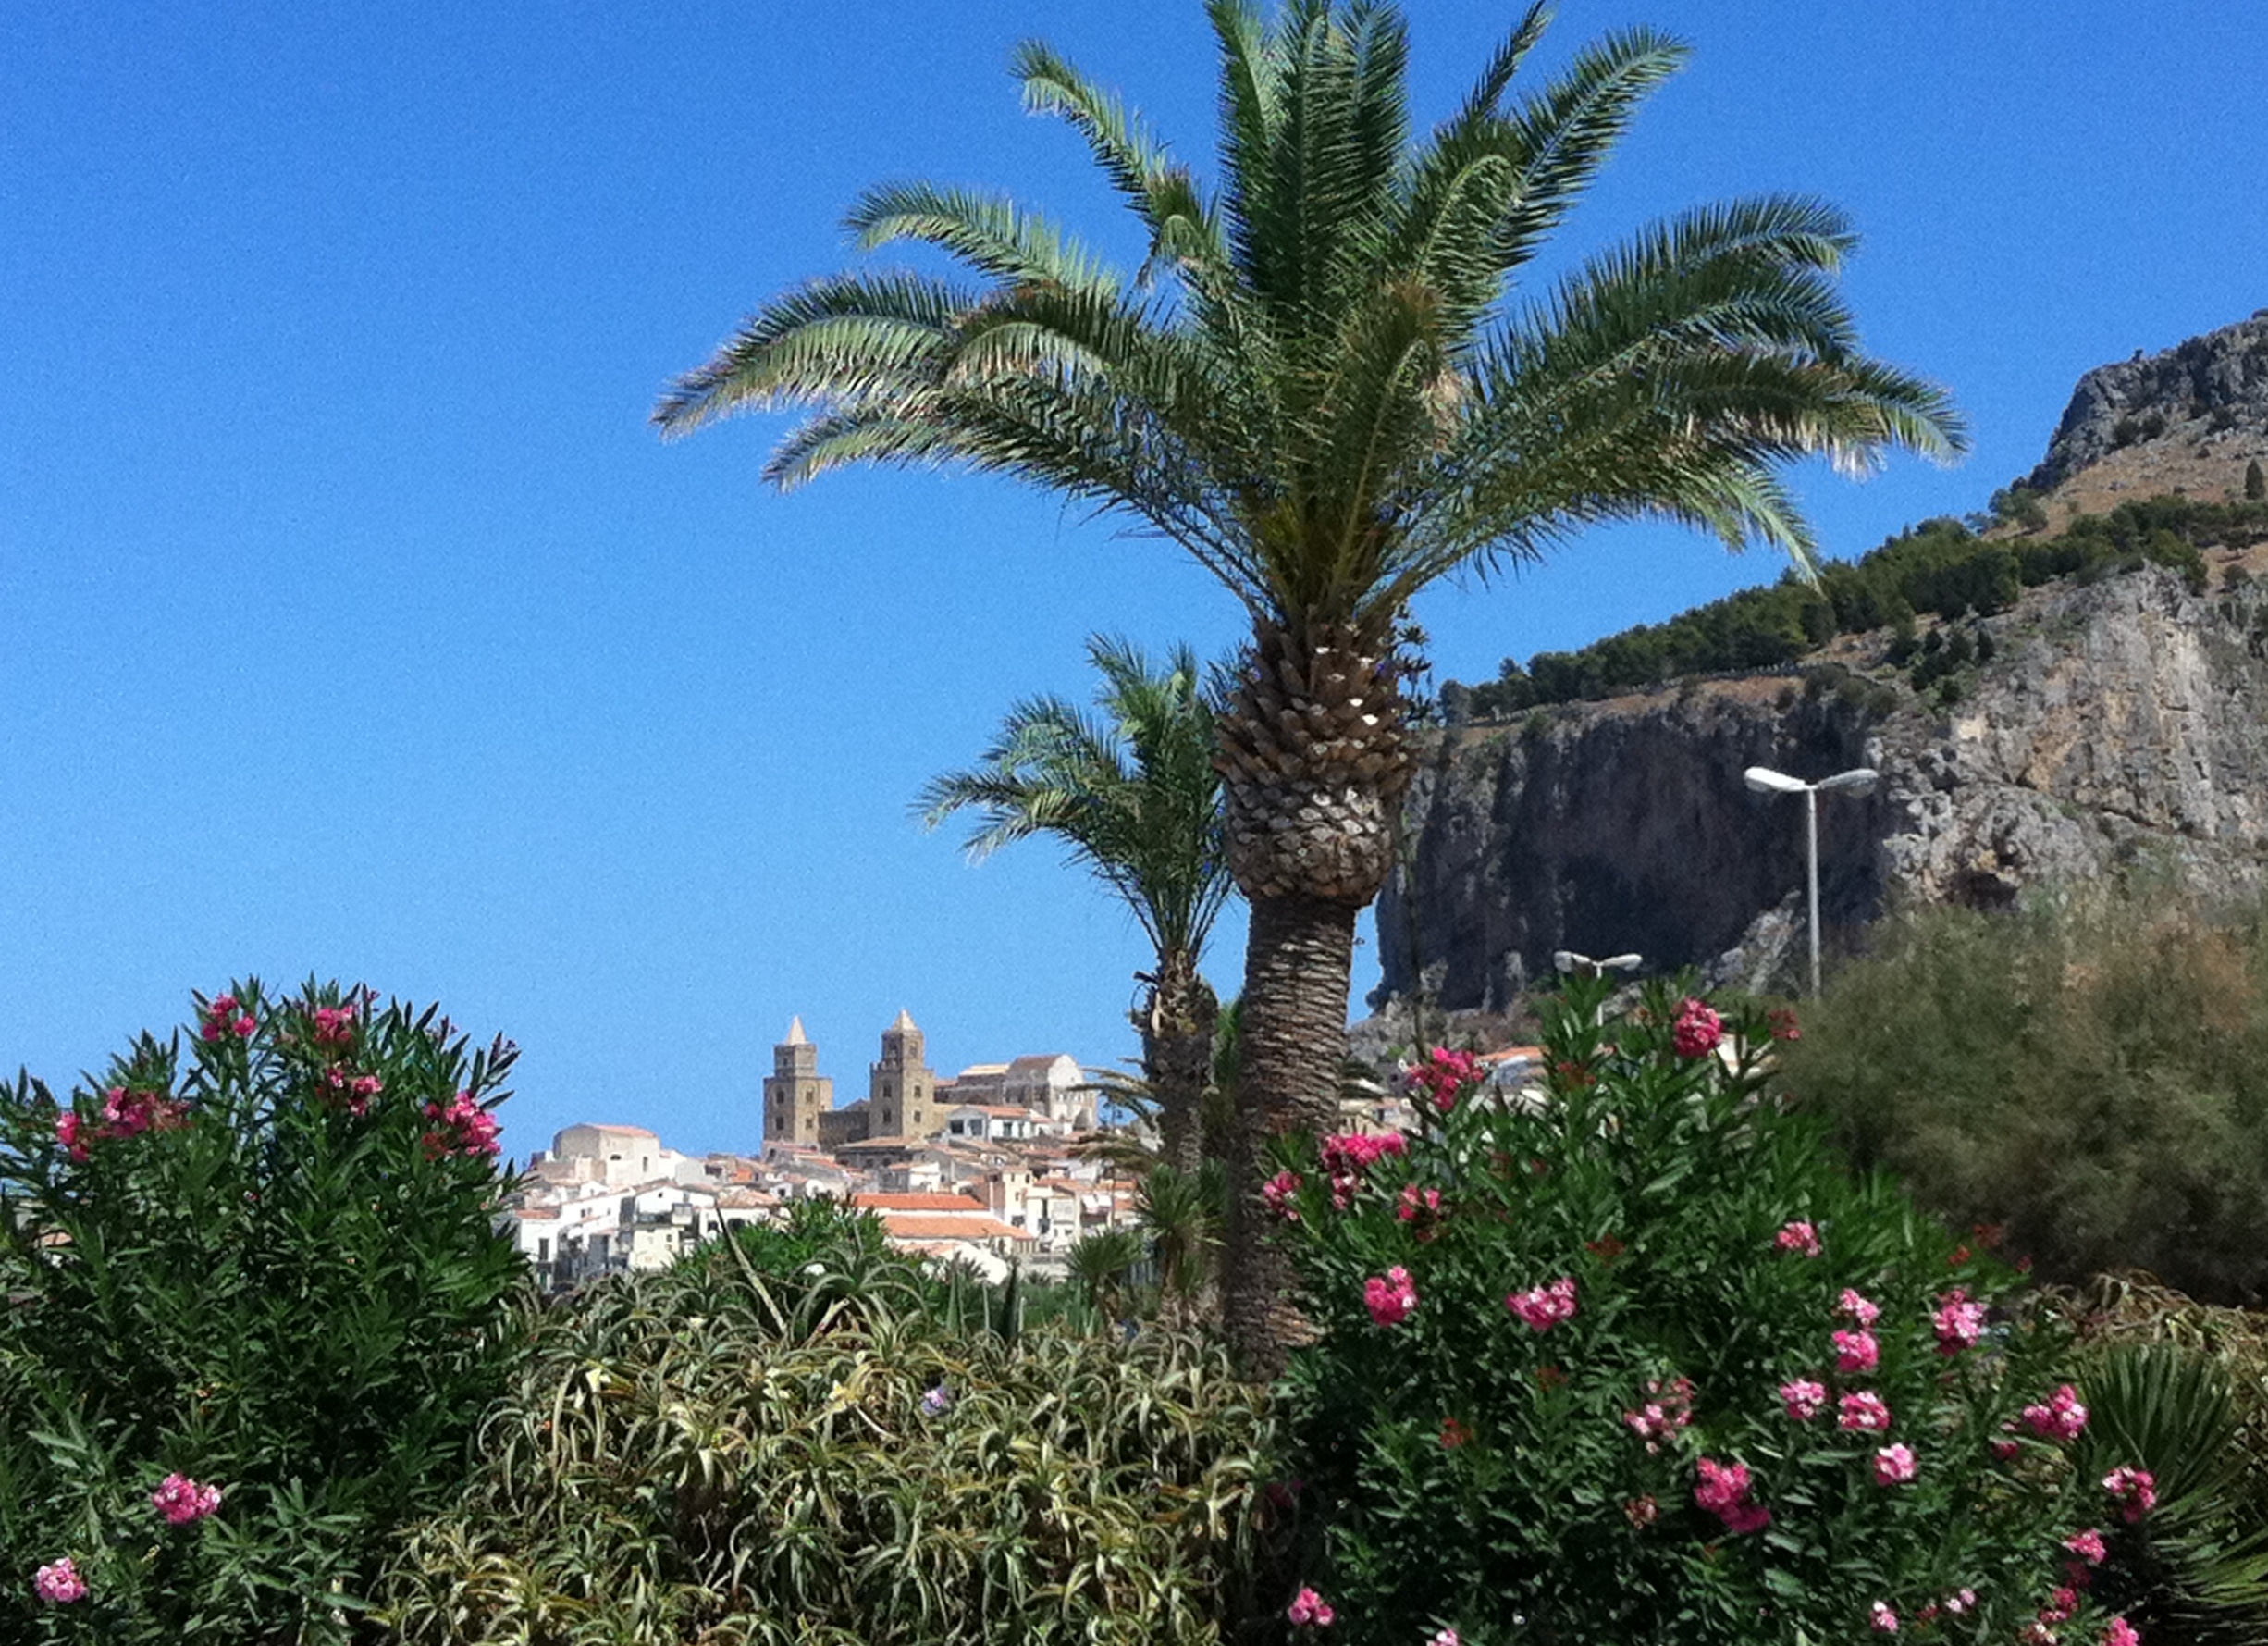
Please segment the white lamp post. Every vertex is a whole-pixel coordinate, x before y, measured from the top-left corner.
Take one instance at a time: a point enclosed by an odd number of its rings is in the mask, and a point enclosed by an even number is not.
[[[1642,956],[1636,953],[1627,953],[1600,959],[1571,951],[1562,950],[1554,952],[1553,964],[1558,972],[1595,979],[1603,977],[1609,972],[1628,972],[1642,964]],[[1604,1002],[1594,1013],[1595,1027],[1603,1023]]]
[[[1879,779],[1879,772],[1869,768],[1853,769],[1811,784],[1760,765],[1746,769],[1743,778],[1752,791],[1774,794],[1801,794],[1805,797],[1806,816],[1806,860],[1811,997],[1818,998],[1821,989],[1818,860],[1817,795],[1824,791],[1867,792]]]

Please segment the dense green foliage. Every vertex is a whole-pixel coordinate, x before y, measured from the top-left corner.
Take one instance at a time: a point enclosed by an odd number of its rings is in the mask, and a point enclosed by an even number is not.
[[[387,1589],[389,1616],[406,1642],[676,1646],[686,1640],[848,1646],[1214,1641],[1251,1536],[1251,1485],[1266,1419],[1256,1391],[1231,1380],[1220,1351],[1196,1339],[1148,1329],[1132,1339],[1038,1327],[1002,1330],[1002,1311],[881,1246],[871,1222],[820,1208],[784,1234],[753,1230],[662,1274],[612,1278],[545,1314],[519,1383],[483,1425],[480,1467],[461,1503],[413,1533]]]
[[[2268,1197],[2268,925],[2257,909],[2215,920],[2148,889],[2047,897],[2015,914],[1989,915],[1950,907],[1906,912],[1877,929],[1874,953],[1834,977],[1785,1061],[1789,1085],[1831,1122],[1838,1139],[1860,1164],[1891,1168],[1921,1201],[1961,1224],[2003,1225],[2013,1249],[2030,1255],[2045,1274],[2077,1282],[2100,1270],[2139,1267],[2197,1298],[2258,1303],[2268,1281],[2268,1249],[2260,1235]]]
[[[1791,573],[1770,587],[1744,590],[1662,623],[1626,629],[1574,651],[1535,653],[1525,668],[1507,658],[1498,680],[1458,689],[1465,712],[1479,719],[1512,714],[1537,705],[1603,696],[1694,674],[1767,668],[1796,662],[1839,634],[1912,625],[1922,613],[1948,619],[1994,613],[2010,606],[2023,589],[2066,578],[2090,579],[2149,563],[2167,565],[2202,588],[2201,545],[2250,543],[2268,537],[2268,508],[2165,498],[2121,504],[2108,514],[2081,516],[2051,535],[2036,500],[2012,489],[1995,497],[1998,519],[2033,526],[2021,536],[1980,538],[1968,524],[1949,518],[1932,520],[1891,538],[1855,562],[1824,562],[1814,585]]]
[[[474,1424],[509,1375],[523,1267],[494,1222],[503,1191],[487,1117],[515,1053],[503,1043],[477,1054],[438,1015],[314,985],[287,1000],[247,982],[205,1003],[187,1041],[143,1036],[96,1082],[61,1106],[28,1077],[0,1097],[0,1279],[11,1304],[0,1330],[0,1640],[329,1642],[347,1639],[389,1529],[454,1495]],[[31,1575],[68,1557],[86,1593],[60,1603],[33,1597]],[[192,1482],[172,1525],[152,1494],[174,1473]]]
[[[1655,984],[1636,1018],[1594,1026],[1605,984],[1577,983],[1547,1012],[1547,1103],[1475,1090],[1443,1053],[1411,1081],[1427,1124],[1401,1148],[1329,1140],[1288,1153],[1283,1226],[1325,1337],[1293,1363],[1287,1417],[1313,1525],[1312,1585],[1335,1614],[1332,1639],[1407,1646],[1448,1627],[1468,1641],[1742,1643],[1862,1640],[1885,1610],[1910,1631],[1934,1621],[1940,1639],[2006,1641],[2060,1580],[2062,1541],[2102,1512],[2102,1493],[2062,1442],[2015,1423],[2023,1408],[2050,1402],[2065,1362],[2066,1333],[1989,1253],[1966,1249],[1882,1178],[1850,1180],[1834,1164],[1818,1120],[1784,1108],[1763,1063],[1772,1021],[1758,1013],[1719,1047],[1715,1016]]]

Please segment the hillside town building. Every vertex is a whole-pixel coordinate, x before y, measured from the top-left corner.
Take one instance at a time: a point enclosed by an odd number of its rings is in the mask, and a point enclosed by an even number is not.
[[[799,1017],[793,1019],[763,1080],[752,1152],[693,1157],[667,1147],[649,1129],[608,1123],[568,1126],[535,1157],[506,1220],[544,1286],[561,1291],[609,1273],[661,1268],[738,1224],[777,1218],[795,1199],[829,1197],[875,1214],[896,1248],[999,1280],[1014,1263],[1058,1272],[1068,1246],[1084,1233],[1133,1223],[1132,1185],[1071,1147],[1074,1139],[1097,1129],[1099,1089],[1068,1054],[1038,1054],[969,1067],[942,1082],[927,1062],[925,1035],[904,1009],[883,1029],[863,1096],[842,1106]]]

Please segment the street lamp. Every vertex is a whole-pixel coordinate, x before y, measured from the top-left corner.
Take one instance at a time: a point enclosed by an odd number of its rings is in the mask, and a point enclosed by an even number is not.
[[[1762,766],[1752,766],[1744,773],[1744,783],[1753,791],[1770,794],[1802,794],[1806,799],[1806,859],[1811,997],[1816,999],[1821,991],[1818,899],[1817,798],[1820,792],[1845,791],[1863,793],[1873,787],[1880,774],[1871,768],[1853,769],[1811,784]]]
[[[1559,950],[1553,954],[1553,968],[1563,974],[1578,975],[1591,979],[1604,978],[1609,971],[1633,971],[1643,962],[1638,953],[1627,953],[1600,959],[1571,951]],[[1603,999],[1594,1013],[1595,1027],[1603,1024],[1604,1003]]]

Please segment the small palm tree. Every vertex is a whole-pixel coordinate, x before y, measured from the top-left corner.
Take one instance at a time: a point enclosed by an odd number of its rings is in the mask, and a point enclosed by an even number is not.
[[[1068,1270],[1089,1306],[1108,1318],[1116,1317],[1127,1276],[1143,1256],[1140,1239],[1130,1229],[1106,1229],[1080,1236],[1066,1253]]]
[[[1267,1244],[1257,1193],[1273,1135],[1332,1123],[1357,920],[1392,862],[1392,817],[1413,771],[1394,629],[1414,594],[1460,568],[1531,560],[1596,522],[1647,515],[1690,523],[1735,546],[1761,539],[1808,563],[1813,539],[1777,468],[1807,453],[1862,468],[1893,447],[1946,455],[1965,436],[1942,391],[1864,354],[1834,278],[1855,240],[1842,216],[1816,201],[1781,196],[1694,209],[1601,254],[1539,295],[1518,288],[1646,95],[1682,63],[1682,46],[1644,29],[1608,36],[1522,99],[1513,84],[1547,22],[1540,3],[1520,19],[1445,123],[1412,137],[1403,19],[1380,0],[1285,0],[1271,23],[1244,0],[1206,0],[1221,61],[1218,176],[1209,188],[1122,105],[1040,43],[1016,56],[1028,106],[1065,118],[1084,139],[1149,247],[1140,273],[1126,278],[1040,215],[1006,199],[916,181],[871,190],[849,216],[866,248],[921,242],[958,261],[960,275],[862,271],[818,280],[765,304],[716,355],[667,390],[653,416],[672,434],[741,410],[795,405],[813,414],[774,451],[765,473],[783,489],[851,463],[960,464],[1019,476],[1118,514],[1174,542],[1225,584],[1251,617],[1252,640],[1219,728],[1229,869],[1252,907],[1243,992],[1242,1119],[1233,1167],[1226,1323],[1249,1369],[1268,1373],[1300,1330],[1284,1259]]]
[[[1033,835],[1053,836],[1126,901],[1156,957],[1134,1023],[1141,1035],[1143,1079],[1155,1100],[1163,1155],[1182,1170],[1194,1171],[1200,1154],[1199,1109],[1210,1068],[1217,999],[1199,971],[1203,949],[1231,887],[1222,848],[1219,780],[1213,768],[1215,708],[1192,651],[1177,647],[1159,668],[1126,641],[1094,637],[1087,650],[1100,678],[1095,714],[1056,697],[1041,697],[1017,703],[975,768],[933,778],[916,801],[918,814],[932,828],[957,811],[973,809],[981,820],[966,845],[972,860]]]

